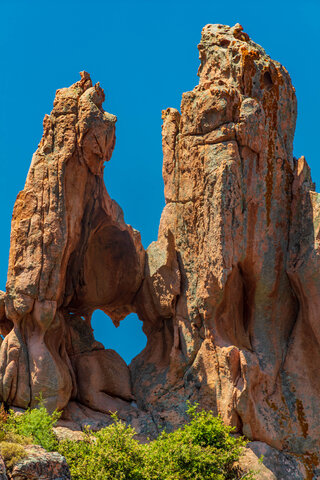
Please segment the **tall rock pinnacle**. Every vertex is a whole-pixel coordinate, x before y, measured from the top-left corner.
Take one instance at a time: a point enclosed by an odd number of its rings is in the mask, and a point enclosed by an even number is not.
[[[263,441],[281,450],[288,450],[298,454],[319,450],[318,420],[320,412],[319,382],[315,371],[320,364],[318,334],[320,288],[318,244],[319,203],[305,158],[295,160],[292,150],[297,108],[294,89],[287,71],[270,57],[244,33],[241,26],[206,25],[203,30],[200,45],[199,85],[182,96],[181,113],[171,107],[163,112],[163,170],[166,204],[161,218],[158,241],[147,249],[146,289],[141,289],[135,301],[148,338],[147,348],[133,361],[131,368],[135,393],[144,409],[156,412],[166,424],[178,424],[183,419],[186,398],[221,414],[224,420],[252,439]],[[168,269],[169,245],[176,253],[181,280],[180,290],[175,289],[176,300],[165,313],[162,308],[164,291],[159,280],[163,267]],[[172,262],[171,277],[163,281],[167,288],[177,285],[176,265]],[[150,309],[150,292],[154,302]]]
[[[41,392],[51,408],[65,408],[72,398],[85,398],[84,403],[104,404],[102,392],[109,393],[108,386],[101,384],[98,392],[81,392],[78,368],[82,373],[83,355],[91,367],[98,369],[105,362],[107,368],[111,360],[99,343],[94,340],[90,323],[91,313],[97,308],[104,310],[116,323],[132,311],[133,298],[143,278],[144,254],[139,233],[124,223],[122,210],[108,195],[103,182],[104,162],[110,159],[115,142],[115,129],[116,117],[103,111],[104,92],[99,85],[92,86],[89,74],[82,72],[80,81],[70,87],[57,91],[52,114],[44,118],[44,133],[38,149],[33,157],[24,190],[18,194],[13,213],[7,291],[2,301],[5,305],[2,318],[6,329],[9,322],[14,326],[2,344],[0,362],[0,395],[4,401],[23,408],[34,405]],[[122,379],[125,384],[125,397],[132,397],[128,370]]]
[[[208,25],[201,31],[199,85],[182,96],[181,113],[171,107],[163,112],[163,170],[166,204],[161,219],[158,239],[144,252],[138,232],[125,224],[120,207],[107,194],[103,181],[103,163],[111,158],[115,140],[115,117],[103,111],[104,92],[98,84],[92,87],[89,75],[83,71],[80,81],[68,88],[58,90],[51,115],[44,118],[44,135],[34,156],[24,190],[18,195],[13,214],[7,290],[0,295],[0,331],[4,337],[0,351],[0,400],[22,408],[34,405],[41,391],[49,407],[63,409],[66,421],[78,421],[81,416],[116,410],[144,433],[155,432],[158,425],[173,429],[184,421],[187,400],[220,413],[225,422],[250,438],[304,459],[306,472],[316,471],[319,451],[320,378],[317,374],[320,363],[319,315],[320,311],[319,240],[320,204],[305,158],[293,158],[293,140],[297,110],[295,93],[288,72],[236,25],[232,28],[222,25]],[[138,312],[148,339],[147,346],[128,367],[118,354],[95,341],[90,324],[91,313],[98,308],[106,312],[116,324],[130,312]]]

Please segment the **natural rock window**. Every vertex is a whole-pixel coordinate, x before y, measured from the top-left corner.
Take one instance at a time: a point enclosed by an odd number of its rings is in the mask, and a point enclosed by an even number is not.
[[[145,348],[147,339],[142,330],[142,323],[134,313],[129,314],[125,319],[121,321],[119,326],[116,328],[109,317],[101,311],[97,310],[92,314],[91,324],[94,330],[94,336],[96,340],[101,341],[105,348],[115,350],[125,361],[129,365],[133,358],[137,356]]]

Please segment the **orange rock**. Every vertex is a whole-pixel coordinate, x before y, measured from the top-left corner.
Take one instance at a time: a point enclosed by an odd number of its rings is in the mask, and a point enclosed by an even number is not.
[[[182,96],[181,115],[174,108],[163,111],[163,144],[166,205],[161,218],[158,240],[151,249],[156,252],[170,231],[179,264],[181,283],[171,315],[164,315],[153,300],[158,316],[145,307],[151,300],[144,285],[149,285],[153,277],[147,272],[136,306],[149,341],[147,347],[130,365],[137,404],[150,412],[170,429],[184,420],[187,399],[220,413],[223,419],[254,440],[259,440],[279,449],[301,455],[319,451],[319,383],[316,371],[320,363],[317,319],[320,308],[320,284],[318,278],[318,238],[320,206],[305,159],[293,159],[292,149],[297,109],[294,89],[287,71],[270,57],[242,31],[242,26],[207,25],[203,30],[200,45],[199,85]]]
[[[103,111],[104,92],[98,84],[92,86],[89,74],[82,72],[80,81],[68,88],[58,90],[51,115],[45,117],[43,137],[33,158],[24,189],[18,196],[13,213],[7,290],[4,300],[6,314],[3,310],[3,295],[0,304],[0,332],[7,334],[1,348],[0,373],[0,397],[10,404],[24,408],[35,405],[37,398],[41,392],[50,409],[66,407],[71,398],[83,398],[82,384],[76,381],[76,376],[72,363],[72,356],[79,354],[79,346],[76,341],[70,345],[70,340],[79,337],[76,331],[82,328],[82,353],[93,360],[98,354],[94,341],[88,343],[88,332],[92,334],[90,319],[92,312],[97,308],[103,309],[116,323],[133,310],[133,299],[142,281],[144,262],[144,253],[139,234],[124,222],[121,209],[109,196],[103,183],[103,166],[110,158],[114,147],[116,117]],[[126,386],[125,397],[131,397],[129,376],[127,372],[127,380],[122,379]],[[101,392],[110,391],[100,378],[98,382]],[[123,365],[119,369],[119,380],[123,375]],[[77,330],[73,319],[74,315],[78,317]],[[15,327],[8,333],[8,322]],[[84,323],[88,325],[86,331],[80,326]],[[82,362],[77,361],[77,370]]]
[[[48,480],[54,480],[58,478],[62,480],[70,480],[71,478],[70,471],[65,458],[57,452],[48,452],[43,448],[37,445],[27,445],[24,447],[26,455],[27,456],[15,464],[10,475],[11,479],[28,479],[28,480],[40,478],[45,478]]]
[[[163,170],[166,204],[160,222],[158,239],[144,253],[138,232],[125,224],[120,207],[109,197],[103,182],[103,163],[111,158],[115,137],[115,117],[103,111],[104,92],[98,84],[92,87],[89,75],[83,71],[79,82],[67,89],[58,90],[51,115],[44,119],[44,134],[31,165],[25,188],[18,196],[13,213],[7,291],[0,295],[0,331],[5,337],[0,350],[0,399],[18,407],[33,406],[41,391],[49,407],[64,409],[63,426],[103,425],[100,412],[116,411],[143,435],[154,435],[159,424],[172,429],[185,420],[186,400],[195,401],[221,415],[224,421],[260,444],[275,458],[274,448],[295,455],[308,475],[320,475],[318,467],[320,402],[318,313],[320,309],[319,252],[320,205],[306,160],[293,158],[293,140],[297,110],[295,93],[288,72],[237,26],[209,25],[203,28],[200,46],[199,85],[182,96],[181,113],[171,107],[163,112]],[[98,308],[106,312],[116,324],[129,313],[137,311],[148,339],[147,347],[131,362],[130,370],[115,352],[106,350],[94,338],[90,323],[91,313]]]

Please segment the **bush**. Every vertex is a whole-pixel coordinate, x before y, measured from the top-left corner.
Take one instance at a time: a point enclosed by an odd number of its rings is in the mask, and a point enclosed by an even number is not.
[[[212,412],[201,411],[197,413],[197,405],[189,406],[187,412],[191,419],[190,423],[172,433],[162,432],[158,438],[146,446],[147,454],[146,470],[151,480],[182,480],[200,480],[213,479],[218,480],[238,478],[238,473],[233,467],[235,461],[239,458],[242,448],[246,442],[241,438],[237,438],[230,435],[233,429],[224,425],[221,418],[213,416]]]
[[[72,478],[76,480],[85,480],[93,478],[97,480],[203,480],[211,479],[220,480],[229,480],[241,478],[238,472],[233,466],[240,455],[242,448],[246,443],[242,437],[235,438],[230,435],[232,428],[225,426],[220,418],[214,417],[212,413],[203,411],[197,412],[197,405],[188,407],[188,413],[191,419],[190,423],[172,433],[162,432],[157,439],[145,445],[141,445],[138,441],[134,439],[135,431],[114,417],[114,424],[94,434],[87,433],[87,439],[83,442],[66,441],[59,444],[59,452],[65,456],[70,467]]]
[[[22,414],[15,414],[14,412],[10,411],[6,421],[7,427],[7,432],[13,433],[21,437],[28,438],[28,443],[34,443],[40,445],[48,451],[53,451],[57,449],[58,442],[52,428],[54,426],[61,415],[61,413],[54,411],[51,415],[48,413],[41,397],[40,396],[38,406],[34,409],[29,409]]]
[[[26,457],[26,453],[24,447],[18,444],[6,441],[1,441],[0,444],[0,454],[2,457],[6,466],[6,468],[10,470],[15,464],[23,458]]]
[[[7,414],[0,408],[0,431],[5,433],[0,444],[1,452],[6,464],[9,468],[24,455],[22,444],[32,442],[40,445],[50,451],[57,451],[66,457],[73,480],[155,480],[233,480],[241,478],[252,479],[252,474],[242,476],[234,466],[246,442],[243,438],[230,435],[232,428],[225,426],[220,417],[214,417],[213,412],[197,411],[197,405],[189,406],[187,412],[190,418],[190,423],[172,433],[162,432],[157,439],[143,445],[134,438],[136,433],[132,426],[127,426],[114,415],[114,423],[96,433],[91,433],[88,429],[82,442],[68,440],[58,443],[52,429],[60,415],[56,412],[49,415],[41,399],[38,408],[33,410],[28,410],[22,415]]]
[[[9,422],[10,416],[5,410],[3,404],[0,407],[0,455],[3,459],[6,465],[7,469],[11,470],[15,463],[27,456],[23,445],[30,443],[30,439],[14,432]]]
[[[94,434],[87,432],[85,441],[65,441],[60,443],[57,451],[66,457],[71,472],[72,480],[79,480],[90,479],[101,480],[115,479],[120,480],[139,480],[145,478],[142,474],[142,468],[144,464],[144,447],[138,441],[134,439],[135,431],[132,427],[126,425],[114,416],[114,423]]]
[[[41,398],[40,397],[38,408],[34,409],[29,409],[22,414],[15,414],[12,410],[8,413],[4,408],[3,403],[0,407],[0,454],[3,458],[6,466],[9,470],[19,461],[26,456],[24,445],[35,443],[41,445],[47,450],[51,451],[56,450],[58,444],[52,428],[61,414],[55,411],[52,415],[48,413]]]

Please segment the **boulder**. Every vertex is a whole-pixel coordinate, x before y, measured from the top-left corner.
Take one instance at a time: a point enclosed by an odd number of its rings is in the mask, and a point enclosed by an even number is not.
[[[6,468],[3,460],[0,456],[0,480],[8,480],[6,473]]]
[[[56,452],[48,452],[39,446],[31,445],[25,447],[28,456],[24,459],[23,459],[14,466],[9,479],[16,480],[71,480],[69,468],[64,457]]]

